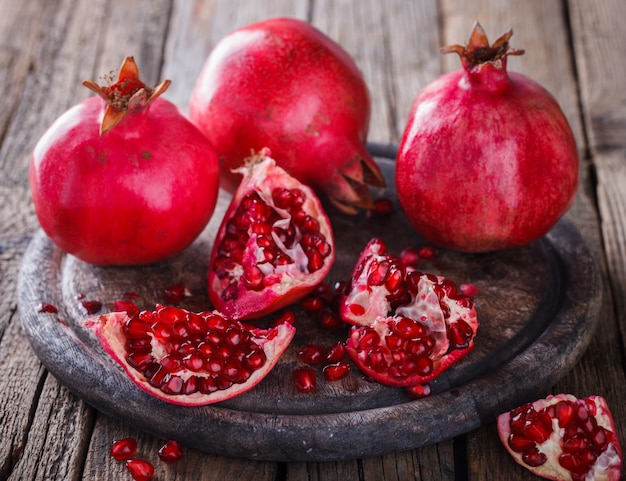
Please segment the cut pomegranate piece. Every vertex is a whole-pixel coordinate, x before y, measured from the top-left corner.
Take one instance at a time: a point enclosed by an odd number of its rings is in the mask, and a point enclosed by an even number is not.
[[[226,318],[216,312],[195,313],[171,306],[157,305],[156,311],[143,311],[133,317],[122,311],[89,318],[85,324],[95,332],[104,348],[124,369],[136,385],[150,394],[171,403],[185,405],[199,405],[210,404],[234,397],[252,388],[268,374],[295,335],[295,327],[289,323],[282,323],[269,329],[247,329],[241,323]]]
[[[268,149],[249,159],[246,166],[238,170],[243,177],[220,226],[212,251],[209,272],[209,296],[216,309],[232,318],[240,320],[258,318],[282,308],[305,297],[326,277],[334,261],[335,253],[333,236],[329,220],[313,191],[289,175],[270,158]]]
[[[348,354],[363,372],[383,384],[394,386],[408,386],[424,383],[434,378],[473,349],[475,336],[479,325],[473,299],[459,292],[455,284],[451,281],[442,277],[423,273],[405,265],[400,259],[387,253],[387,247],[381,239],[373,238],[362,253],[352,274],[350,285],[343,297],[340,306],[341,318],[354,325],[346,343]]]
[[[605,399],[599,396],[591,396],[580,400],[569,394],[560,394],[520,406],[499,416],[497,422],[498,433],[502,443],[515,461],[537,475],[551,480],[592,481],[616,481],[621,478],[622,452],[612,416]]]

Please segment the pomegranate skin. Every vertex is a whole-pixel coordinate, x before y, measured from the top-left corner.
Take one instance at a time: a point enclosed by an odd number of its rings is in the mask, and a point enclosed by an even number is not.
[[[175,105],[165,99],[155,98],[147,108],[128,112],[116,125],[101,136],[99,130],[106,104],[100,97],[90,97],[67,111],[58,118],[38,142],[31,157],[29,177],[35,210],[43,230],[63,250],[86,262],[101,265],[134,265],[154,263],[179,253],[197,237],[207,224],[215,208],[218,189],[218,160],[210,144],[194,125],[182,116]]]
[[[545,235],[572,204],[578,187],[579,161],[575,140],[567,120],[553,96],[535,81],[523,75],[506,71],[507,49],[492,60],[472,65],[465,56],[473,52],[471,44],[467,50],[460,53],[465,68],[444,75],[422,89],[415,98],[397,155],[396,179],[399,202],[408,220],[421,235],[439,246],[466,252],[483,252],[525,245]]]
[[[239,167],[252,151],[257,152],[268,146],[279,165],[298,180],[322,191],[343,211],[350,212],[372,205],[366,184],[384,185],[383,177],[365,146],[370,117],[370,95],[362,74],[352,59],[338,44],[306,22],[291,18],[274,18],[238,29],[222,39],[210,54],[197,80],[190,99],[189,116],[216,148],[221,162],[221,186],[233,192],[241,177],[231,171]]]

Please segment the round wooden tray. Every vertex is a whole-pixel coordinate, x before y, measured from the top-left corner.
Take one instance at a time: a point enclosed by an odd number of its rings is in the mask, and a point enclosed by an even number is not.
[[[412,401],[402,389],[388,388],[365,379],[355,368],[345,380],[331,383],[318,376],[318,391],[303,395],[292,386],[291,373],[299,363],[296,354],[300,346],[313,342],[329,345],[346,337],[346,331],[332,332],[321,330],[314,319],[295,305],[297,335],[270,375],[249,392],[222,403],[200,407],[186,407],[165,403],[138,389],[102,349],[96,337],[83,325],[87,315],[81,300],[96,300],[103,303],[102,313],[111,310],[114,301],[130,291],[138,294],[137,305],[145,310],[164,300],[163,289],[180,282],[192,293],[180,306],[195,311],[210,309],[206,288],[208,261],[214,235],[230,198],[221,192],[216,213],[204,233],[187,250],[171,260],[155,265],[132,268],[94,267],[60,251],[40,230],[24,256],[17,284],[22,327],[34,351],[47,369],[72,392],[109,416],[163,439],[177,439],[186,445],[205,452],[252,459],[320,461],[364,457],[415,448],[454,437],[493,421],[499,413],[547,394],[550,388],[573,367],[586,349],[597,324],[602,292],[598,270],[577,229],[562,219],[546,237],[525,247],[475,256],[441,249],[433,261],[422,261],[419,269],[447,276],[458,283],[471,282],[481,290],[476,300],[480,326],[472,353],[431,382],[432,396]],[[399,208],[389,217],[343,215],[328,206],[336,240],[337,260],[327,281],[347,280],[361,250],[374,235],[385,239],[391,252],[398,253],[403,247],[427,245],[407,223]],[[393,147],[371,146],[389,185],[374,194],[395,199],[393,174]],[[41,303],[55,304],[59,313],[39,313]]]

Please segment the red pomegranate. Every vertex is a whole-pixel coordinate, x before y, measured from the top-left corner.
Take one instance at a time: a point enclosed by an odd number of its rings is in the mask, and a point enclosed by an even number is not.
[[[273,18],[235,30],[221,40],[208,57],[192,93],[189,106],[190,117],[206,135],[220,156],[222,185],[232,191],[240,179],[230,171],[240,166],[250,153],[268,147],[279,165],[297,179],[322,191],[342,210],[352,212],[358,207],[372,207],[367,184],[382,186],[384,181],[379,169],[364,145],[369,125],[370,113],[370,96],[362,74],[348,54],[334,41],[306,22],[291,18]]]
[[[129,56],[123,63],[116,81],[103,87],[89,81],[84,84],[100,96],[87,99],[70,109],[58,118],[37,143],[30,162],[30,184],[36,213],[43,230],[60,248],[84,261],[101,265],[133,265],[153,263],[175,255],[188,246],[203,230],[213,213],[218,193],[218,160],[213,148],[199,130],[181,114],[175,105],[160,97],[170,83],[166,81],[152,89],[140,80],[136,62]]]
[[[442,76],[421,90],[415,98],[397,155],[396,179],[399,202],[407,218],[417,231],[434,243],[448,248],[469,252],[482,252],[524,245],[546,234],[572,203],[578,186],[579,162],[574,136],[564,115],[552,95],[536,82],[520,74],[506,71],[508,55],[520,55],[523,51],[511,49],[509,43],[512,32],[505,33],[490,46],[481,26],[477,22],[466,47],[456,45],[443,48],[444,53],[457,52],[464,68]]]

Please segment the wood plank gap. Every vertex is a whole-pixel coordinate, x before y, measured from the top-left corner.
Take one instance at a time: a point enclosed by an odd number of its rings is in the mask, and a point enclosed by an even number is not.
[[[463,435],[453,440],[454,477],[455,481],[468,481],[468,471],[467,448],[467,435]]]

